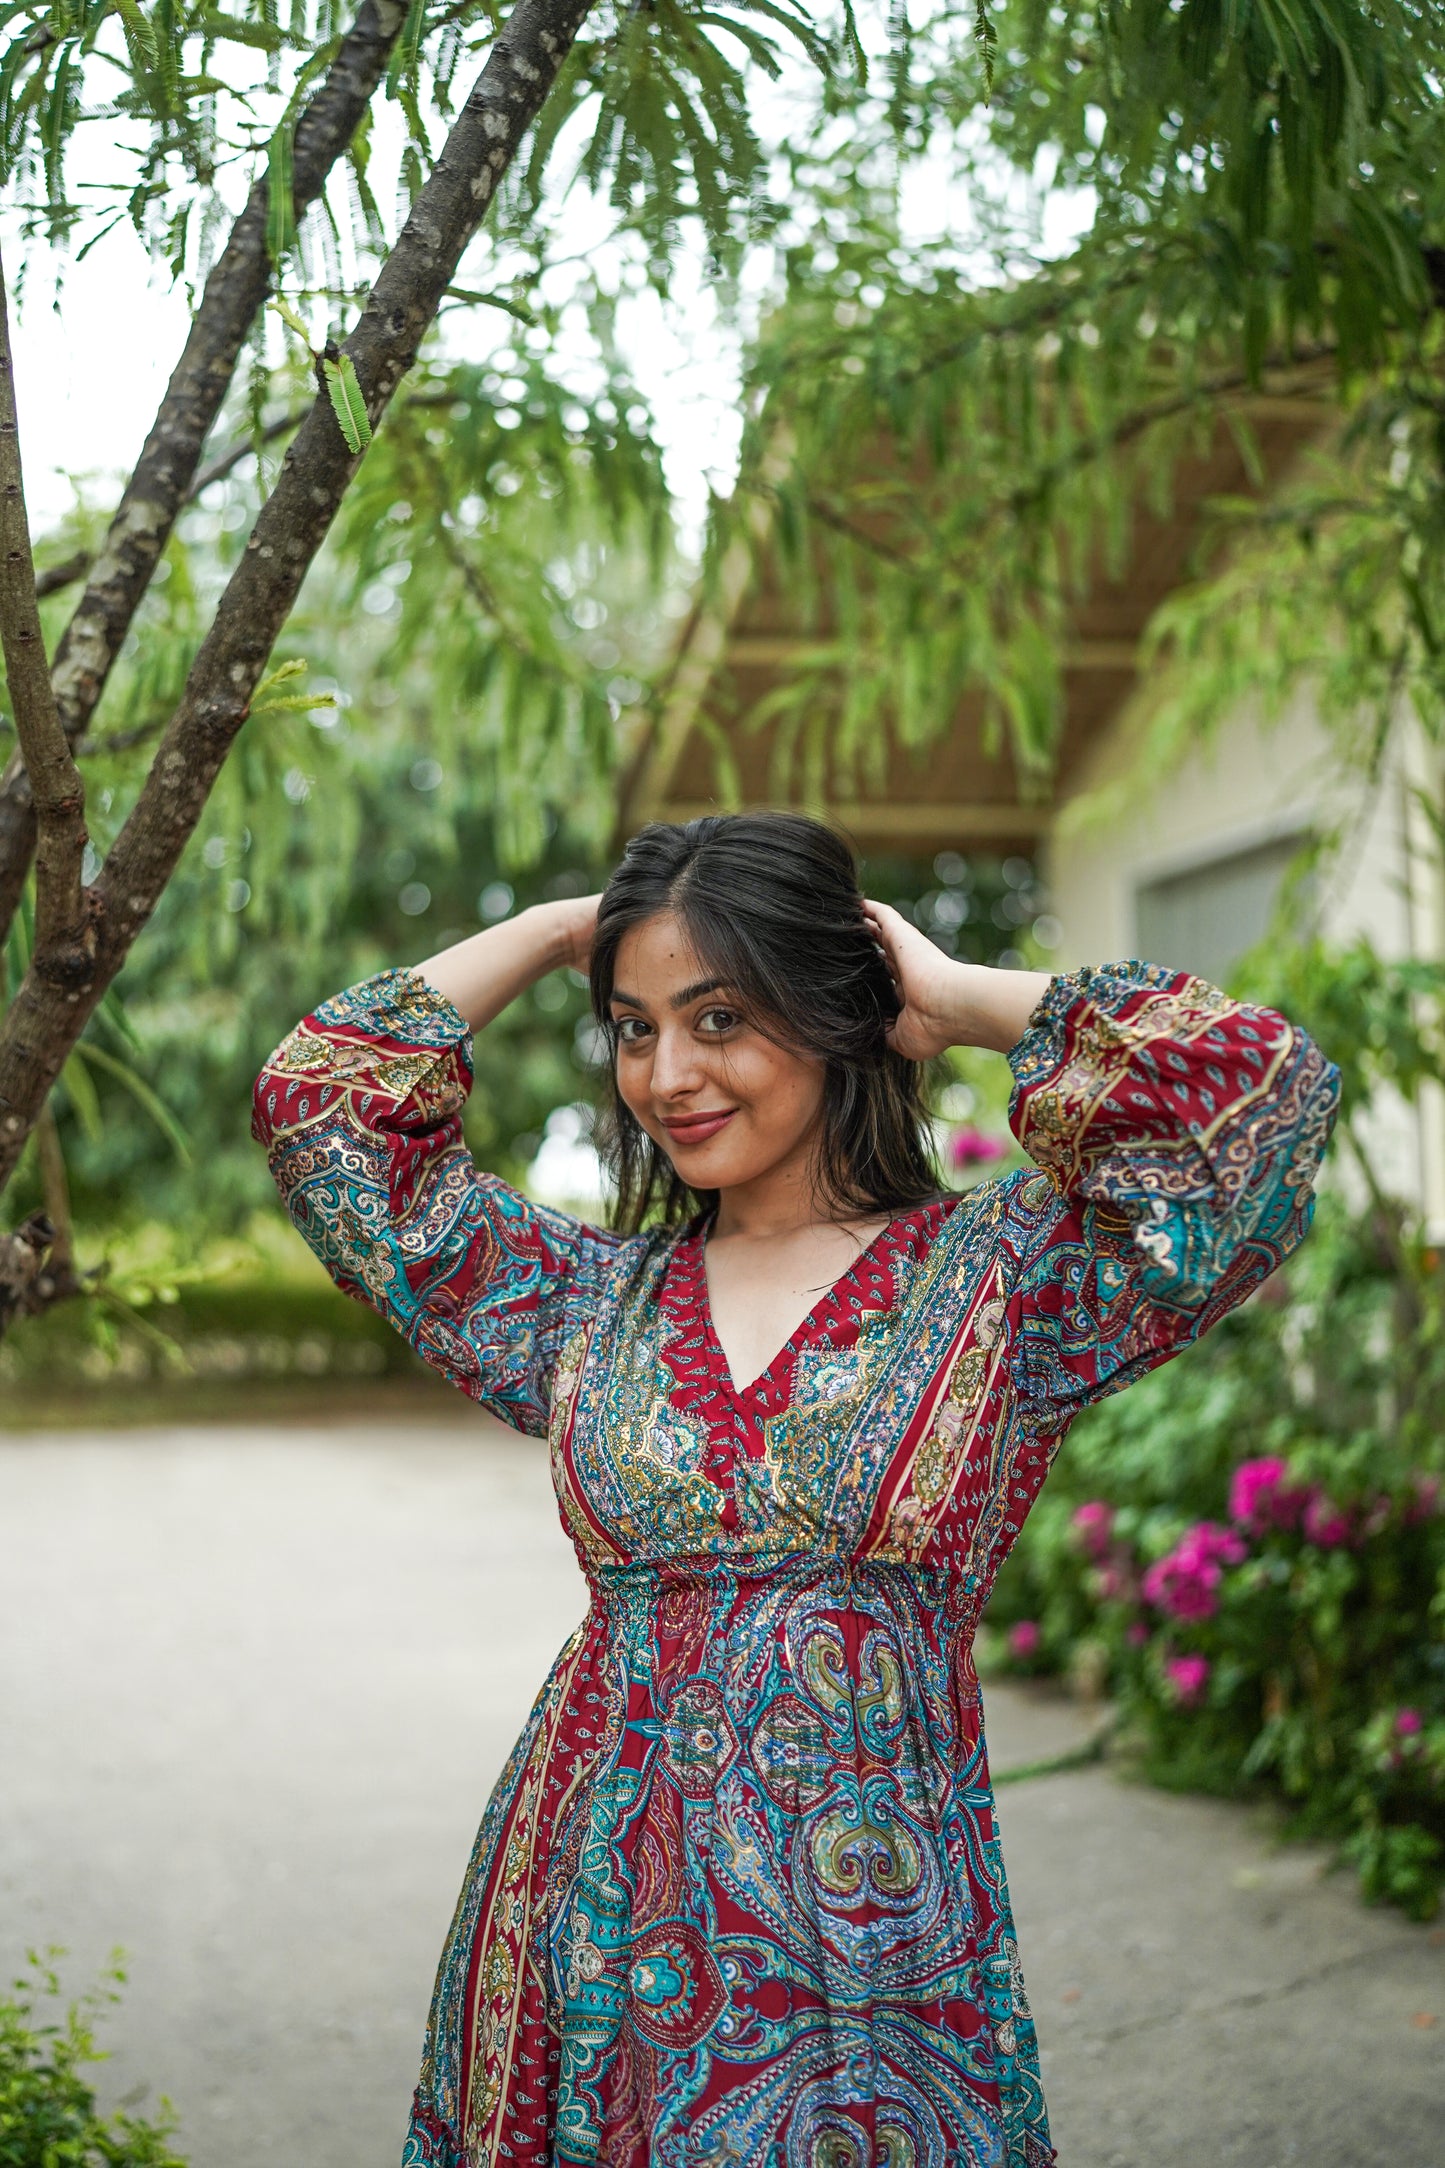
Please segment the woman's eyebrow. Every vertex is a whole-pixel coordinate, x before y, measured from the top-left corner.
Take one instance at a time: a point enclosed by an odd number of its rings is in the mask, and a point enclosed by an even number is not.
[[[719,977],[693,983],[669,997],[669,1006],[678,1011],[707,994],[722,990],[731,990],[730,982]],[[647,1004],[638,997],[615,987],[609,998],[612,1003],[630,1007],[647,1014]]]
[[[732,991],[729,982],[721,978],[713,978],[696,982],[669,997],[669,1005],[675,1010],[682,1009],[694,1001],[708,994],[719,991]]]

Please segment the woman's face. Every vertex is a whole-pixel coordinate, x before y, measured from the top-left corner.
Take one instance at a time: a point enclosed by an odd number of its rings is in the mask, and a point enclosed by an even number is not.
[[[775,1174],[808,1175],[821,1118],[824,1074],[822,1061],[781,1047],[750,1022],[733,989],[712,977],[697,958],[679,921],[668,913],[648,919],[628,933],[619,945],[610,1007],[617,1034],[616,1076],[620,1097],[650,1138],[666,1153],[681,1178],[694,1189],[728,1189]]]

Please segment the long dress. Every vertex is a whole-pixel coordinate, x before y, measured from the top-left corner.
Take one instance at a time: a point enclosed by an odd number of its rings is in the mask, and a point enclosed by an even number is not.
[[[342,1287],[387,1315],[428,1362],[511,1425],[549,1440],[557,1498],[592,1594],[589,1613],[561,1652],[488,1804],[439,1969],[404,2160],[408,2168],[584,2168],[1043,2168],[1054,2160],[999,1841],[971,1643],[982,1606],[1073,1416],[1190,1343],[1260,1284],[1304,1235],[1338,1084],[1305,1034],[1190,977],[1127,962],[1054,978],[1013,1054],[1012,1126],[1035,1166],[894,1217],[746,1390],[735,1389],[708,1310],[701,1224],[622,1239],[536,1205],[474,1166],[461,1137],[471,1046],[458,1013],[413,973],[389,972],[325,1003],[275,1053],[256,1087],[256,1127],[293,1220]]]

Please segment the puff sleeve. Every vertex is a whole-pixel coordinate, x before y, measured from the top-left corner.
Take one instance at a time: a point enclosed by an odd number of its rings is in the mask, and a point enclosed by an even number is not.
[[[1126,962],[1055,977],[1009,1058],[1015,1080],[1009,1116],[1015,1133],[1048,1182],[1025,1181],[1019,1197],[1037,1196],[1018,1241],[1016,1376],[1027,1396],[1053,1404],[1065,1417],[1180,1351],[1253,1291],[1297,1247],[1311,1224],[1315,1176],[1338,1108],[1338,1075],[1306,1034],[1272,1010],[1241,1004],[1196,977],[1144,963]]]
[[[293,1223],[344,1292],[369,1304],[390,1321],[433,1368],[515,1428],[541,1435],[547,1428],[552,1376],[568,1338],[588,1317],[616,1239],[532,1202],[474,1165],[462,1137],[462,1110],[472,1082],[471,1035],[454,1007],[413,971],[390,971],[331,999],[298,1026],[268,1060],[255,1087],[253,1133],[267,1149],[270,1168]]]

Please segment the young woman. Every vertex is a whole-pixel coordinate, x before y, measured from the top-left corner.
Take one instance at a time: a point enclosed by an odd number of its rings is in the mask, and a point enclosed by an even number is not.
[[[990,1587],[1075,1413],[1184,1347],[1259,1285],[1302,1238],[1337,1091],[1332,1071],[1301,1032],[1192,978],[1134,962],[1056,977],[952,963],[893,910],[863,901],[845,843],[801,817],[753,814],[645,830],[598,898],[543,906],[329,1001],[287,1039],[259,1080],[256,1127],[294,1221],[341,1285],[391,1318],[425,1359],[511,1425],[549,1438],[558,1502],[593,1593],[489,1802],[440,1967],[406,2163],[807,2168],[1039,2168],[1053,2159],[995,1823],[971,1644]],[[537,1206],[474,1167],[462,1140],[469,1037],[544,972],[590,962],[593,1004],[611,1050],[618,1230],[604,1233]],[[1010,1119],[1034,1166],[958,1196],[939,1194],[926,1139],[920,1065],[954,1043],[1006,1052],[1016,1080]]]

